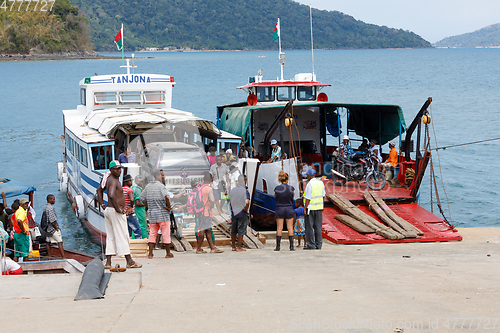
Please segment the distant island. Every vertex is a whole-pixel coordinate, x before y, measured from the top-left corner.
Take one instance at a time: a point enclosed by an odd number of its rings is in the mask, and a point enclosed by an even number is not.
[[[0,8],[0,54],[67,54],[65,53],[76,54],[80,57],[93,53],[87,24],[88,20],[80,15],[77,7],[72,6],[69,0],[56,0],[55,2],[49,1],[3,1],[4,7]]]
[[[463,47],[463,48],[480,47],[500,47],[500,22],[483,28],[479,30],[473,32],[467,33],[460,35],[448,37],[442,40],[435,43],[434,46],[439,47],[454,47],[458,48]]]
[[[310,49],[310,33],[309,7],[290,0],[261,0],[245,1],[223,0],[161,0],[149,1],[73,0],[72,3],[88,18],[92,42],[96,51],[117,51],[113,39],[123,23],[124,27],[124,43],[126,51],[156,49],[180,50],[184,49],[201,50],[265,50],[277,48],[277,41],[272,42],[272,33],[279,16],[281,21],[282,49]],[[370,49],[393,48],[428,48],[432,46],[429,42],[412,32],[364,23],[340,12],[313,9],[314,45],[316,49]]]

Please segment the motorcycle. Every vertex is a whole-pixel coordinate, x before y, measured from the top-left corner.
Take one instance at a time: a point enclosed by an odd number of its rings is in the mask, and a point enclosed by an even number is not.
[[[371,154],[367,155],[366,157],[364,153],[356,153],[351,160],[344,159],[340,156],[334,157],[332,163],[332,174],[333,182],[338,186],[345,185],[347,181],[365,181],[368,187],[373,190],[380,190],[384,188],[386,183],[386,180],[383,174],[375,169],[375,167],[378,163],[377,155]]]

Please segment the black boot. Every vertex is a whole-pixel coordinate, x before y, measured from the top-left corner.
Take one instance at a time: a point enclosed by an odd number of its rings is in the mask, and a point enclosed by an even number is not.
[[[274,251],[280,251],[281,236],[276,236],[276,247]]]
[[[293,236],[289,236],[290,250],[291,251],[295,251],[294,247],[294,243]]]

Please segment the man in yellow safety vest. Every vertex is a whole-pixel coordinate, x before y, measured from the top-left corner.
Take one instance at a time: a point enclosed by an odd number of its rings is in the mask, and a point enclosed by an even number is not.
[[[305,198],[304,211],[306,235],[308,246],[303,248],[304,250],[321,249],[322,245],[322,216],[324,205],[325,190],[323,182],[315,177],[315,169],[311,168],[306,173],[308,181],[305,191],[304,198]]]

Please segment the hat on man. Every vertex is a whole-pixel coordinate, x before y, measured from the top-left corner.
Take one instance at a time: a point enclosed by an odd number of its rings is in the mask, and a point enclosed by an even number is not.
[[[228,154],[228,153],[230,154],[234,153],[232,151],[232,149],[227,149],[225,153]]]
[[[350,140],[348,136],[346,135],[344,135],[343,138],[343,140]]]
[[[232,162],[230,167],[233,168],[231,167],[238,168],[238,163],[236,162]]]
[[[391,147],[395,147],[396,145],[394,141],[389,141],[389,146]]]
[[[27,198],[24,198],[20,199],[19,203],[20,205],[24,204],[29,203],[29,200]]]
[[[277,140],[273,139],[272,139],[270,143],[271,145],[278,144]]]
[[[124,174],[123,181],[125,181],[132,180],[132,176],[130,174],[126,174],[125,176]]]
[[[115,160],[114,160],[109,163],[109,167],[110,169],[115,168],[122,168],[122,166],[119,161]]]
[[[310,175],[314,176],[316,173],[315,169],[313,168],[309,168],[311,169],[307,170],[306,175]]]

